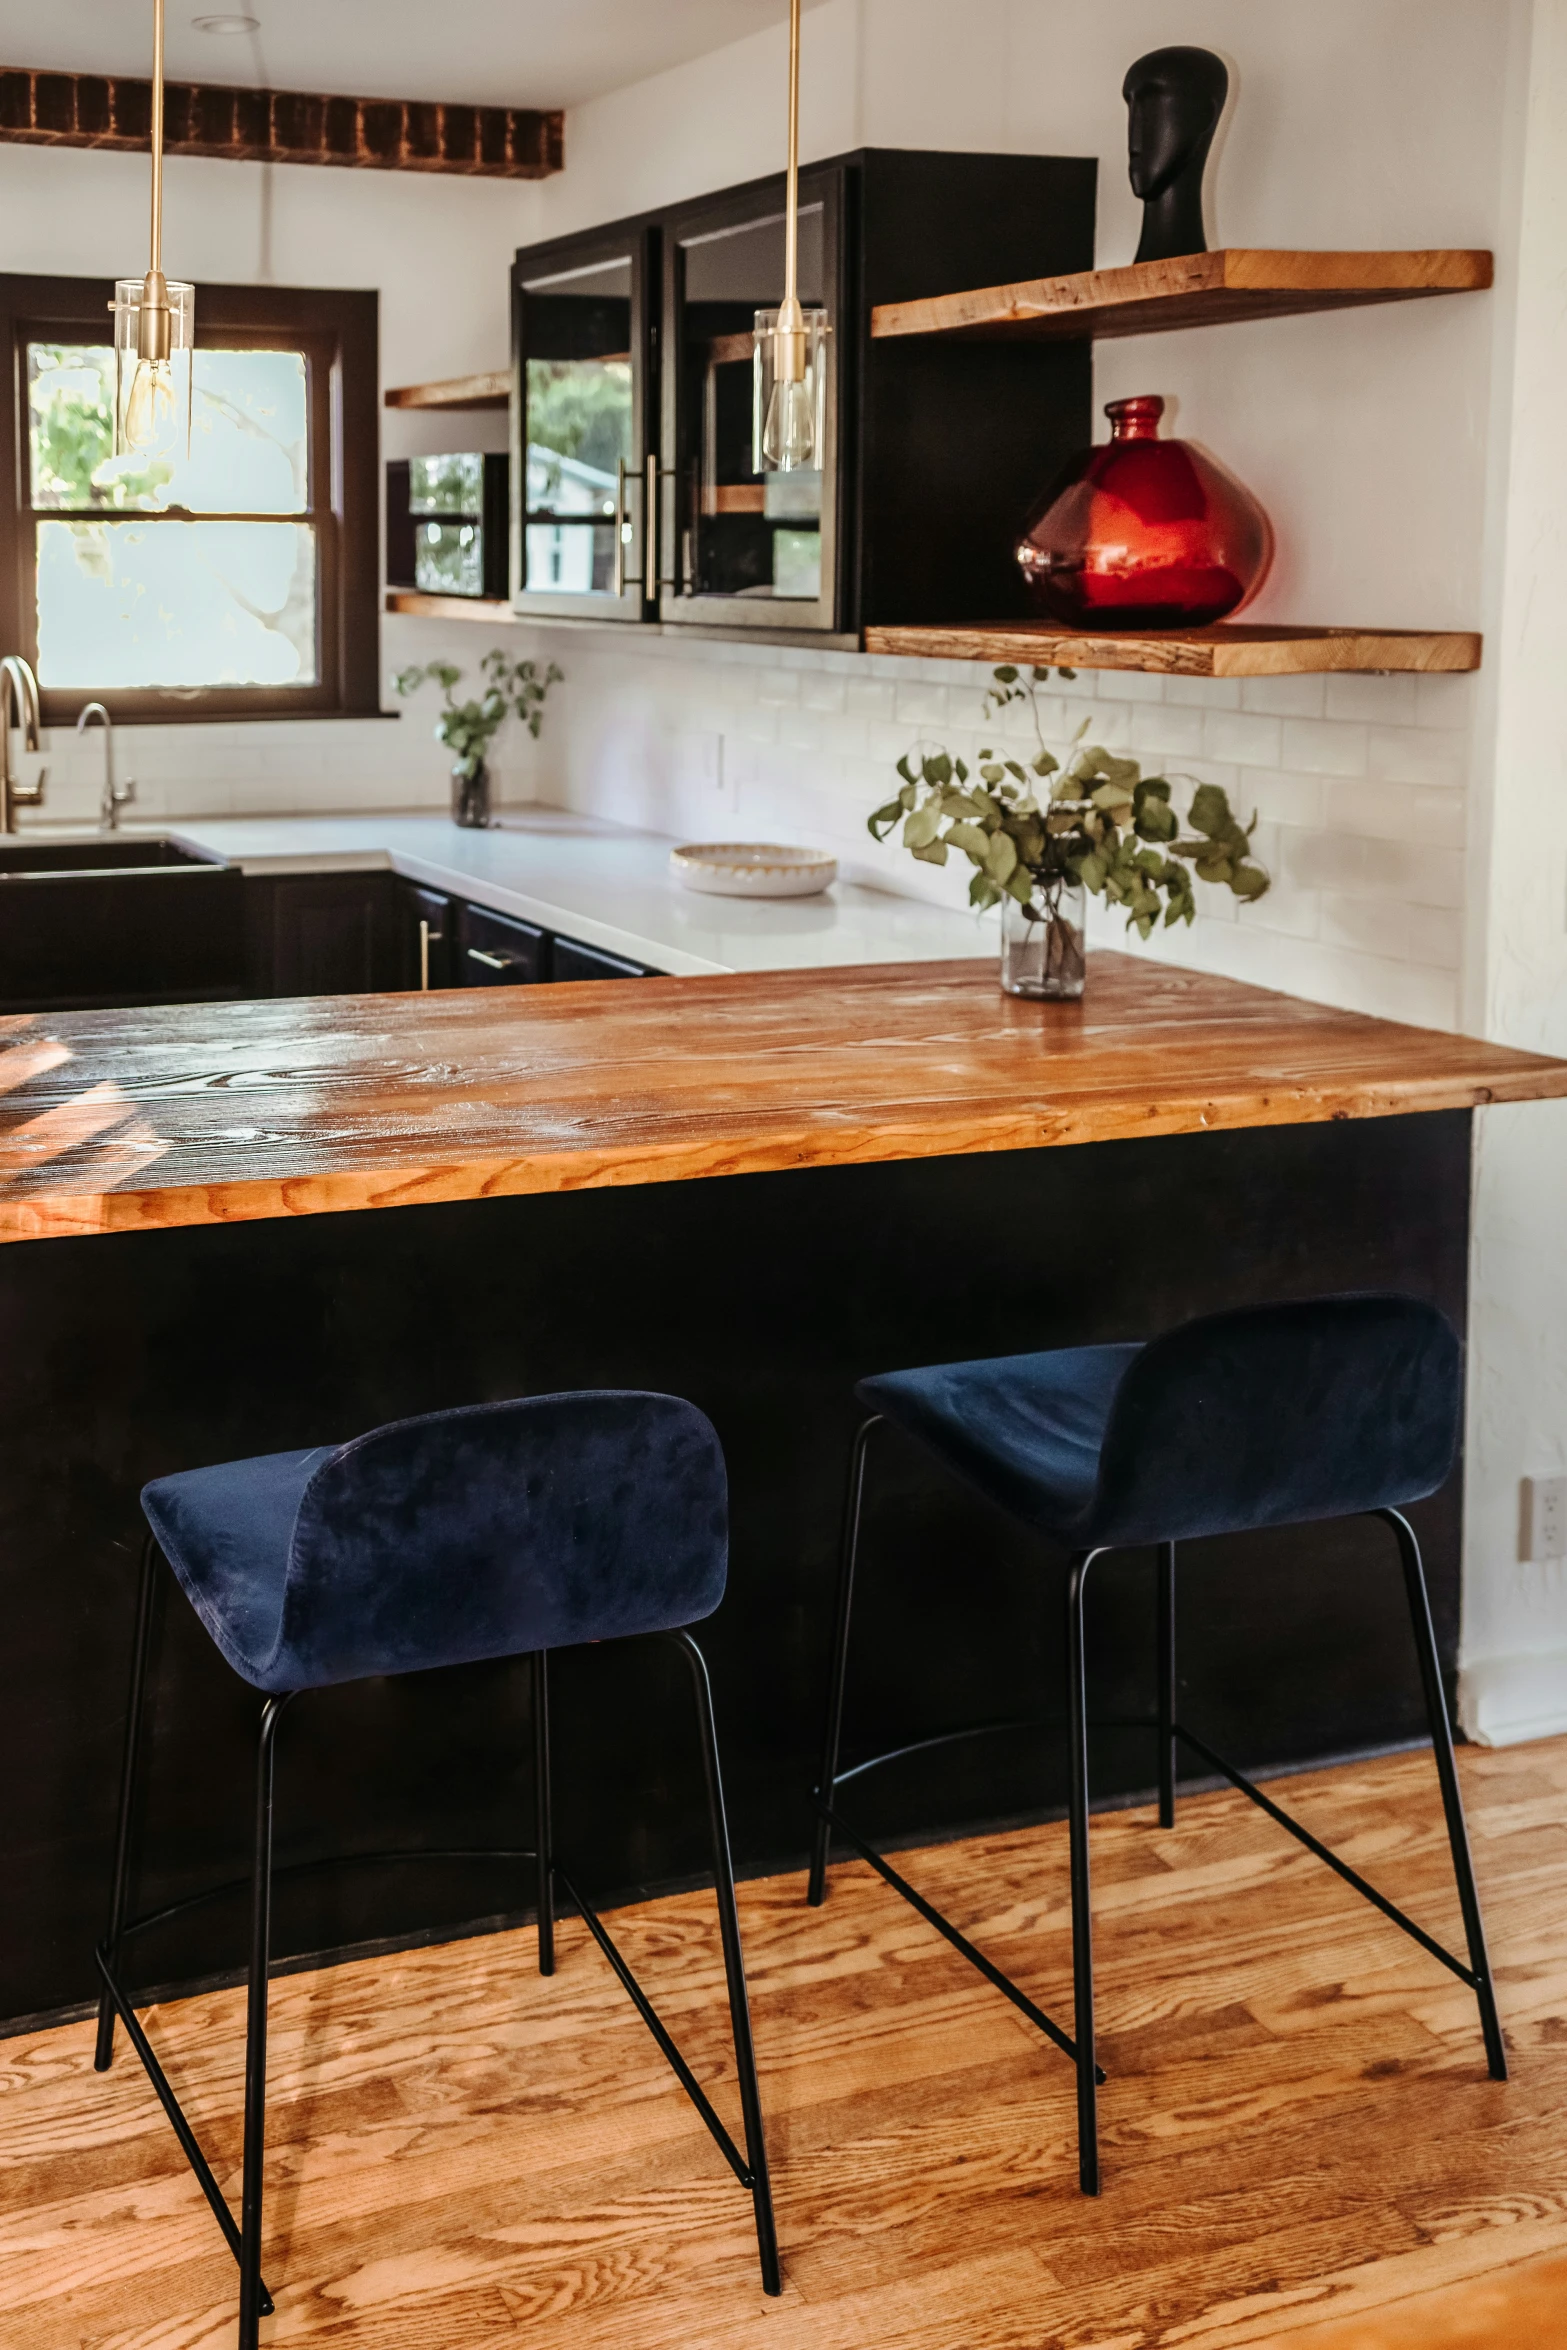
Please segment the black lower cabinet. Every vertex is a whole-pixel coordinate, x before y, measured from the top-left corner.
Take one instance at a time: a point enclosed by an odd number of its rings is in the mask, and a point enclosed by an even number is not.
[[[549,937],[545,931],[527,923],[468,904],[457,907],[457,967],[453,978],[458,985],[506,986],[542,981],[549,977]]]
[[[580,942],[558,936],[552,941],[551,978],[557,982],[652,976],[646,967]]]
[[[245,880],[245,927],[250,993],[280,997],[382,992],[396,989],[402,981],[396,881],[390,872],[380,871],[306,875],[250,875]]]
[[[193,861],[143,873],[9,872],[0,881],[0,1006],[12,1010],[62,1010],[232,999],[249,993],[243,917],[243,884],[239,873],[214,863]]]
[[[401,985],[406,989],[447,989],[456,983],[456,905],[448,895],[405,880],[397,883],[397,916],[401,965]]]

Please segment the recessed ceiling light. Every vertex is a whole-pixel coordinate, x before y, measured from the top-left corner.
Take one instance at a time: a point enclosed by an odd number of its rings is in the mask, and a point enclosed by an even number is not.
[[[192,20],[193,28],[213,35],[234,35],[249,32],[259,28],[259,18],[247,13],[202,14]]]

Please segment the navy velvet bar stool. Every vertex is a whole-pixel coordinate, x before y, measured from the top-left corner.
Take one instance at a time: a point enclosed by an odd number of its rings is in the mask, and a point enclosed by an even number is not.
[[[498,1857],[536,1862],[539,1971],[554,1973],[554,1885],[574,1901],[753,2204],[764,2290],[780,2291],[777,2249],[710,1688],[704,1660],[687,1627],[718,1607],[727,1579],[727,1482],[721,1447],[708,1419],[687,1401],[651,1393],[608,1391],[544,1396],[437,1413],[384,1427],[348,1444],[234,1462],[158,1479],[141,1496],[151,1534],[144,1550],[110,1922],[96,1956],[102,1981],[96,2065],[108,2069],[119,2015],[240,2267],[239,2345],[252,2350],[273,2303],[260,2274],[275,1732],[285,1707],[302,1693],[367,1678],[516,1655],[532,1659],[536,1845]],[[128,1920],[129,1867],[157,1555],[160,1551],[228,1665],[263,1695],[257,1761],[241,2221],[233,2216],[138,2019],[119,1970],[123,1940],[154,1919]],[[547,1657],[549,1650],[652,1633],[672,1637],[690,1669],[696,1705],[745,2141],[742,2155],[604,1928],[552,1853]]]
[[[1491,2077],[1506,2078],[1506,2064],[1453,1757],[1451,1734],[1418,1543],[1400,1509],[1442,1486],[1456,1459],[1462,1387],[1459,1340],[1437,1309],[1409,1297],[1365,1295],[1232,1311],[1192,1322],[1146,1344],[1105,1345],[938,1366],[866,1378],[855,1391],[869,1413],[853,1448],[808,1899],[820,1905],[834,1830],[1055,2043],[1076,2065],[1080,2185],[1095,2194],[1099,2183],[1090,1870],[1083,1596],[1093,1563],[1115,1549],[1153,1547],[1158,1560],[1158,1717],[1133,1725],[1157,1732],[1160,1826],[1174,1824],[1176,1743],[1183,1742],[1475,1991]],[[1074,2034],[1066,2034],[905,1880],[841,1814],[839,1788],[917,1748],[904,1747],[839,1768],[851,1611],[869,1438],[890,1421],[1009,1514],[1067,1551],[1066,1620]],[[1400,1556],[1469,1955],[1462,1963],[1175,1717],[1175,1551],[1179,1541],[1362,1514],[1378,1516],[1393,1531]],[[989,1723],[919,1743],[926,1748],[1027,1725]]]

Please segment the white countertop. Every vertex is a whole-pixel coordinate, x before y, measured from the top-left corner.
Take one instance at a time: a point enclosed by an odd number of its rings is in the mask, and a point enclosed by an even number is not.
[[[996,956],[996,924],[843,880],[818,897],[789,900],[747,900],[697,895],[674,882],[667,865],[672,838],[540,806],[508,814],[493,830],[463,830],[438,815],[224,819],[166,824],[157,833],[255,874],[382,869],[677,975]]]

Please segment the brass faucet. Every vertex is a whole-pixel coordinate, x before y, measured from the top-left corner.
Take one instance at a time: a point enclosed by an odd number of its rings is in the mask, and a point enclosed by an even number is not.
[[[94,700],[83,707],[77,722],[78,737],[84,736],[90,721],[95,717],[101,721],[104,731],[105,766],[103,790],[100,807],[100,832],[117,831],[120,809],[135,799],[136,782],[130,779],[123,785],[116,785],[114,774],[113,728],[110,713],[102,701]]]
[[[10,742],[12,724],[21,726],[24,750],[35,754],[40,748],[40,705],[36,677],[26,659],[14,654],[0,659],[0,832],[15,832],[17,806],[42,804],[48,771],[41,771],[33,784],[25,786],[11,775]]]

